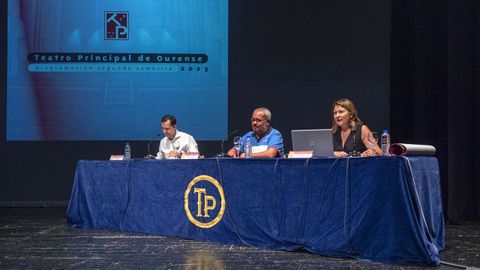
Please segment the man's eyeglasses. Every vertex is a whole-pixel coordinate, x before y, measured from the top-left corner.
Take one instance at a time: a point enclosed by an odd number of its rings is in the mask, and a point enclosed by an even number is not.
[[[252,124],[254,122],[261,122],[267,120],[267,119],[252,118],[251,120]]]

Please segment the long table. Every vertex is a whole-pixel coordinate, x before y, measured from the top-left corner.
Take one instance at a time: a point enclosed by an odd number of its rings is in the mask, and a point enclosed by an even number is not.
[[[282,250],[296,250],[301,249],[328,256],[358,258],[390,263],[429,265],[440,265],[439,252],[444,249],[444,218],[442,208],[438,162],[434,157],[374,157],[370,158],[288,159],[219,159],[185,160],[78,161],[71,197],[67,213],[67,222],[72,227],[137,232],[204,240]]]

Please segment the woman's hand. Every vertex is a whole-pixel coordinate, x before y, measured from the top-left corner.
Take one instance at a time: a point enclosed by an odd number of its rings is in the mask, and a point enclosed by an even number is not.
[[[365,150],[365,151],[361,153],[361,157],[364,157],[377,156],[377,154],[374,150],[370,149],[369,149]]]
[[[343,151],[334,151],[334,156],[337,157],[347,157],[348,155],[349,154]]]

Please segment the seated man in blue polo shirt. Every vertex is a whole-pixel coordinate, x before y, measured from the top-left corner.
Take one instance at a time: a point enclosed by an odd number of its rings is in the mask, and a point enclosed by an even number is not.
[[[283,157],[284,155],[283,139],[281,133],[277,130],[271,127],[271,113],[267,108],[261,107],[254,110],[251,119],[252,130],[246,134],[241,138],[240,157],[245,157],[244,146],[249,137],[252,147],[252,157],[257,158],[268,158]],[[228,151],[227,155],[234,157],[236,156],[236,150],[233,148]]]

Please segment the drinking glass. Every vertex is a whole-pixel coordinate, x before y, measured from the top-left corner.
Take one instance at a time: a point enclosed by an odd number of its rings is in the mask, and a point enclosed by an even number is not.
[[[239,152],[241,147],[241,137],[239,136],[235,136],[233,139],[234,149],[236,150],[235,157],[236,158],[240,157],[239,156]]]
[[[378,133],[376,132],[370,132],[368,136],[368,140],[370,144],[372,150],[375,150],[375,148],[378,142]]]

